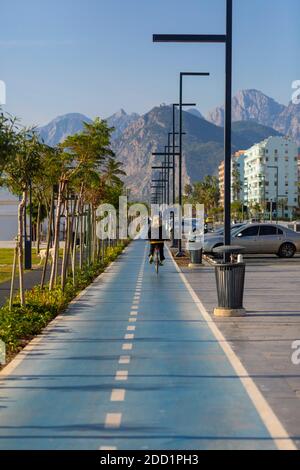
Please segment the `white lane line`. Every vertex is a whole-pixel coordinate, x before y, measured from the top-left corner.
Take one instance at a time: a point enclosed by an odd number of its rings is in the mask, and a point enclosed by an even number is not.
[[[124,381],[128,380],[128,371],[123,371],[123,370],[121,371],[117,371],[115,378],[116,381]]]
[[[131,358],[130,356],[121,356],[119,360],[119,364],[121,365],[130,364]]]
[[[117,447],[110,447],[102,446],[98,449],[101,451],[113,451],[117,450]]]
[[[127,329],[127,331],[135,331],[136,330],[136,326],[128,326]]]
[[[229,344],[226,339],[213,320],[207,311],[191,285],[182,272],[173,258],[169,248],[167,247],[170,256],[173,263],[183,282],[195,303],[200,313],[206,322],[209,328],[218,342],[236,373],[239,378],[262,420],[269,432],[279,450],[298,450],[284,427],[273,411],[244,366]]]
[[[137,311],[133,311],[129,314],[132,316],[137,316],[138,314],[138,312]]]
[[[113,389],[111,394],[111,398],[110,401],[113,402],[122,402],[125,400],[126,390],[124,389]]]
[[[106,415],[105,422],[105,428],[108,429],[116,429],[120,428],[122,419],[122,414],[120,413],[109,413]]]
[[[137,318],[133,318],[135,317],[129,319],[130,324],[131,323],[135,323],[137,320]]]
[[[138,310],[138,306],[133,305],[131,308],[131,310]]]
[[[127,340],[133,340],[135,336],[134,334],[126,334],[124,339]]]
[[[133,344],[129,343],[125,343],[127,344],[123,344],[122,349],[122,350],[127,351],[131,351],[133,348]]]

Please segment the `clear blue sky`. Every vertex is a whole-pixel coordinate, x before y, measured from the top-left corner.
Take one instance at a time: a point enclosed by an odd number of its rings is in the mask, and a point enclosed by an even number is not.
[[[7,111],[17,114],[27,123],[43,124],[58,115],[70,112],[81,112],[91,117],[97,116],[106,117],[122,107],[127,111],[146,112],[152,107],[163,102],[170,103],[178,99],[178,75],[180,71],[210,71],[212,75],[209,79],[189,78],[185,88],[185,99],[197,102],[200,110],[204,112],[223,102],[224,78],[224,57],[222,45],[177,45],[152,43],[152,33],[216,33],[225,32],[225,0],[18,0],[1,3],[0,52],[0,79],[7,83]],[[300,0],[234,0],[234,91],[244,88],[257,88],[286,104],[290,99],[292,81],[300,78],[299,50],[300,46]]]

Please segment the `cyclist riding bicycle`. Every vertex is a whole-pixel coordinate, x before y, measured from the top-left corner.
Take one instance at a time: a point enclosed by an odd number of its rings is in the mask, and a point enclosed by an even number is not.
[[[158,247],[160,254],[160,265],[162,266],[165,259],[164,252],[164,243],[165,241],[163,237],[163,231],[162,216],[155,216],[152,221],[149,222],[149,227],[148,236],[150,243],[149,261],[152,265],[154,258],[155,248]]]

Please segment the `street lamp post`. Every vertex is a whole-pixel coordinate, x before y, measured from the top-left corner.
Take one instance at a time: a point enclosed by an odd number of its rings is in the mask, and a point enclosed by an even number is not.
[[[207,34],[205,35],[176,35],[172,34],[158,35],[153,35],[153,42],[199,43],[212,43],[214,44],[221,43],[225,44],[226,49],[225,53],[226,59],[226,75],[225,98],[225,127],[224,131],[225,155],[224,184],[225,184],[224,199],[225,222],[224,223],[224,241],[225,245],[231,245],[231,165],[232,143],[232,38],[233,0],[226,0],[226,34],[216,35]],[[225,254],[225,261],[228,261],[229,256]]]
[[[26,208],[25,206],[24,221],[24,255],[25,269],[27,270],[31,270],[32,268],[32,184],[30,181],[29,190],[29,224],[28,233],[27,230],[27,219]]]
[[[180,75],[179,111],[179,205],[182,209],[182,199],[183,195],[182,184],[182,174],[183,152],[183,134],[182,136],[183,128],[183,105],[182,107],[183,101],[183,78],[189,76],[209,76],[209,73],[197,72],[181,72]],[[184,256],[182,249],[182,238],[180,237],[178,241],[178,252],[175,256],[179,258]],[[181,210],[181,215],[179,223],[181,228],[181,222],[182,212]]]
[[[173,204],[175,207],[176,201],[176,159],[175,161],[176,153],[176,149],[180,147],[176,145],[176,136],[179,135],[179,132],[176,132],[176,110],[180,105],[180,103],[173,103],[172,127],[172,131],[169,135],[169,140],[172,135],[173,141],[173,164],[174,168],[173,175]],[[173,212],[172,229],[172,243],[171,248],[178,248],[179,241],[175,238],[175,212]],[[186,107],[190,108],[196,106],[196,103],[182,103],[180,108]],[[181,131],[182,136],[186,134]]]

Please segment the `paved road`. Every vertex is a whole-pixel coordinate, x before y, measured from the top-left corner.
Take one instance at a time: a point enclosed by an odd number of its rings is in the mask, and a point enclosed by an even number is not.
[[[299,278],[299,259],[283,260],[270,256],[246,256],[246,280],[244,302],[247,313],[246,318],[219,319],[215,322],[242,362],[260,390],[300,449],[300,364],[293,363],[292,358],[293,351],[292,345],[300,340],[300,301]],[[207,311],[211,314],[217,303],[216,282],[213,268],[205,267],[196,273],[184,268],[185,275],[195,291],[202,300]]]
[[[68,313],[53,323],[49,329],[6,370],[7,377],[0,375],[0,449],[171,449],[269,449],[290,447],[291,443],[284,431],[239,363],[230,347],[220,335],[185,282],[169,257],[158,278],[146,261],[147,247],[143,241],[131,244],[126,252],[70,309]]]

